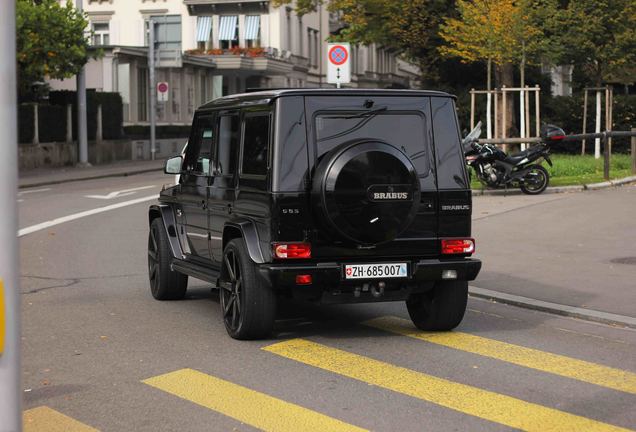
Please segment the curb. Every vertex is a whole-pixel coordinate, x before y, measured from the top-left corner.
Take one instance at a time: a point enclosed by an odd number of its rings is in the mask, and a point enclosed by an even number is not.
[[[573,318],[615,326],[636,329],[636,318],[622,315],[565,305],[499,292],[473,286],[469,286],[469,293],[471,296],[527,309],[540,311]]]
[[[91,180],[115,177],[125,177],[152,172],[161,171],[161,168],[145,168],[132,171],[119,172],[104,174],[100,174],[78,177],[55,180],[46,180],[30,183],[25,181],[25,183],[19,185],[18,189],[30,188],[35,187],[58,184],[81,181],[87,180]]]
[[[548,187],[542,194],[557,193],[562,193],[589,190],[599,190],[636,182],[636,175],[598,183],[578,185]],[[507,190],[497,189],[493,190],[485,189],[473,189],[472,191],[474,196],[493,195],[524,195],[519,189],[511,189]]]

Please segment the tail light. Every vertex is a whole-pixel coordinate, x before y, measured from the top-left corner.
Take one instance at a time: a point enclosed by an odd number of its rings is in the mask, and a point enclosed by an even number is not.
[[[475,243],[474,239],[470,238],[464,239],[441,239],[441,253],[445,255],[460,254],[471,254],[475,252]]]
[[[281,259],[302,259],[311,258],[311,245],[308,243],[273,243],[273,253],[276,258]]]

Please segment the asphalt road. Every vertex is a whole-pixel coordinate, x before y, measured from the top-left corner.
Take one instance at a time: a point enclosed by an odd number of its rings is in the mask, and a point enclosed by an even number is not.
[[[636,331],[572,319],[472,298],[463,324],[453,333],[419,333],[411,326],[403,303],[322,307],[284,303],[273,339],[243,343],[228,338],[223,327],[217,293],[203,282],[191,280],[186,301],[158,302],[150,296],[146,270],[147,201],[60,223],[21,236],[21,278],[23,298],[23,373],[25,430],[180,431],[244,431],[253,430],[304,431],[368,430],[387,431],[458,430],[614,430],[636,428]],[[527,295],[553,295],[552,301],[582,298],[575,303],[628,314],[635,313],[628,264],[611,274],[606,260],[616,256],[634,256],[634,224],[621,211],[633,211],[634,187],[611,191],[536,197],[476,197],[474,231],[485,270],[475,285]],[[131,177],[96,180],[21,190],[20,229],[72,214],[152,196],[169,177],[154,173]],[[585,233],[584,218],[603,213],[610,229],[591,233],[581,244],[603,244],[611,250],[577,246],[558,230],[574,226]],[[621,297],[604,296],[602,291],[620,287]],[[569,210],[577,222],[562,219]],[[608,282],[594,290],[594,280]],[[560,239],[540,239],[559,234]]]

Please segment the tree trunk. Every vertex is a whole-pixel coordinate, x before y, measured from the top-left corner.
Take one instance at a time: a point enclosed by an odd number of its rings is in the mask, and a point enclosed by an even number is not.
[[[512,137],[517,136],[517,131],[514,126],[515,112],[515,99],[512,94],[508,94],[506,98],[506,108],[503,107],[503,97],[498,102],[498,123],[504,128],[506,137]],[[498,87],[513,87],[514,85],[513,72],[514,66],[509,63],[502,65],[497,65],[495,72],[496,80]],[[506,125],[503,124],[503,116],[504,108],[506,111]]]

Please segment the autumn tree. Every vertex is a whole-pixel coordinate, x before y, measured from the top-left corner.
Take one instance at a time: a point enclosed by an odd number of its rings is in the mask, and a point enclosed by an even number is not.
[[[512,68],[514,64],[520,66],[521,86],[525,86],[525,69],[528,62],[535,63],[554,57],[551,49],[550,36],[553,23],[552,18],[556,12],[556,0],[477,0],[473,1],[457,0],[457,17],[448,18],[441,27],[441,35],[447,44],[440,48],[441,55],[460,58],[463,62],[487,61],[487,90],[492,89],[492,66],[495,65],[502,85],[514,86]],[[514,110],[512,104],[506,107],[510,114],[506,117],[512,121]],[[522,106],[524,96],[522,91],[521,98]]]
[[[62,6],[57,0],[18,0],[16,6],[17,56],[19,87],[20,94],[25,94],[30,92],[33,83],[40,82],[46,78],[63,79],[76,75],[88,59],[88,53],[89,41],[84,31],[88,24],[83,14],[75,9],[71,1],[67,1],[66,5]]]

